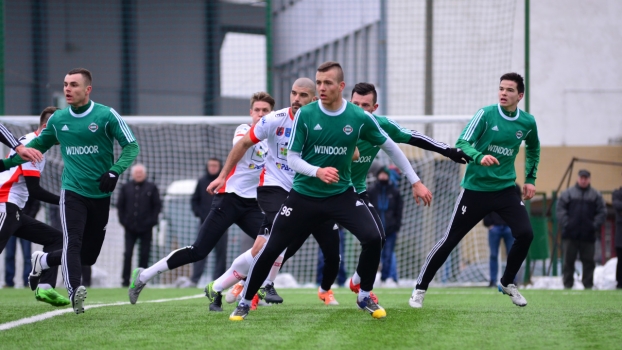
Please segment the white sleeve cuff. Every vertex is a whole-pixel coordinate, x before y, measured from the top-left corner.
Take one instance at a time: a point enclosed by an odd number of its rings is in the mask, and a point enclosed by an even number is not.
[[[417,182],[421,180],[420,179],[415,172],[407,158],[399,148],[396,143],[391,140],[392,139],[386,138],[388,140],[379,147],[386,152],[396,165],[405,175],[412,185]]]
[[[288,149],[287,158],[288,166],[292,169],[297,173],[312,177],[316,177],[317,171],[320,168],[310,164],[301,158],[299,152],[294,152]]]

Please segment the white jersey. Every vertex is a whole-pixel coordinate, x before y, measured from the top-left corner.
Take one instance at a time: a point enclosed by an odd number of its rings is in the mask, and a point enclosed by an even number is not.
[[[217,193],[234,193],[243,198],[256,198],[256,191],[259,181],[260,175],[265,165],[265,159],[267,151],[267,146],[264,142],[256,144],[252,147],[248,149],[242,158],[231,171],[227,176],[225,184]],[[236,128],[233,140],[233,146],[251,129],[251,125],[247,124],[242,124]]]
[[[287,149],[291,133],[294,116],[291,112],[291,108],[285,108],[266,115],[254,126],[250,129],[250,137],[253,142],[258,143],[262,141],[267,142],[268,148],[268,154],[264,170],[261,175],[260,179],[259,186],[278,186],[289,192],[292,187],[293,180],[295,173],[288,165],[287,160]]]
[[[43,160],[33,165],[31,162],[27,162],[15,167],[13,167],[4,172],[0,173],[0,212],[6,212],[6,208],[5,203],[9,202],[15,204],[22,210],[28,199],[29,195],[24,176],[32,176],[39,177],[45,166],[45,154]],[[19,141],[25,145],[38,135],[35,131],[20,138]],[[9,157],[16,153],[14,150],[11,150],[8,156]]]

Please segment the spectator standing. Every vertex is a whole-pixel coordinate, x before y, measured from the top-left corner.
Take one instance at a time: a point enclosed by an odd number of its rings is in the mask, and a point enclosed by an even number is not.
[[[620,188],[614,191],[612,195],[612,204],[614,208],[616,221],[615,222],[616,231],[615,234],[615,243],[616,255],[618,259],[617,266],[616,275],[617,285],[617,289],[622,289],[622,186]]]
[[[209,194],[206,190],[208,185],[217,178],[221,170],[222,166],[221,160],[216,158],[210,158],[207,163],[206,168],[206,174],[199,179],[194,193],[191,199],[191,204],[194,215],[200,219],[200,224],[203,223],[209,214],[214,196]],[[214,248],[215,254],[215,266],[213,276],[213,280],[225,273],[227,269],[227,261],[226,263],[227,253],[228,233],[226,230]],[[193,273],[190,279],[190,285],[182,285],[182,287],[196,287],[205,269],[207,261],[207,257],[193,264]]]
[[[490,250],[489,269],[490,267],[490,280],[489,287],[497,287],[498,262],[499,246],[503,238],[507,254],[515,241],[510,228],[497,212],[492,212],[484,217],[483,222],[484,226],[488,228],[489,232],[488,239]],[[516,184],[516,192],[519,197],[522,196],[520,185]]]
[[[606,209],[604,200],[601,194],[591,186],[591,173],[586,170],[579,170],[577,184],[562,193],[558,201],[556,214],[562,233],[563,267],[563,282],[566,289],[571,289],[574,283],[575,262],[578,253],[583,266],[582,283],[586,289],[591,289],[593,285],[593,275],[595,267],[595,262],[594,258],[596,237],[606,217]]]
[[[132,180],[128,181],[122,188],[119,194],[117,205],[118,214],[120,223],[125,229],[125,245],[124,262],[122,276],[122,285],[128,288],[131,271],[131,263],[134,247],[137,240],[140,240],[139,255],[139,267],[149,266],[149,260],[152,238],[152,229],[158,222],[158,217],[161,210],[161,200],[157,186],[153,183],[147,180],[147,171],[144,165],[137,164],[131,167],[131,174]]]
[[[395,271],[391,271],[392,259],[399,230],[401,226],[403,206],[403,200],[397,188],[390,183],[391,172],[387,167],[382,167],[376,174],[376,182],[373,187],[368,190],[370,201],[375,208],[380,218],[386,234],[386,241],[383,247],[381,255],[381,282],[386,283],[388,278],[392,278],[397,283],[397,269],[395,266]]]

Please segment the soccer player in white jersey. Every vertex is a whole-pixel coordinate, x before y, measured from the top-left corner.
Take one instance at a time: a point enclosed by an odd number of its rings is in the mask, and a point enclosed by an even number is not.
[[[195,242],[190,246],[178,249],[148,268],[138,268],[133,271],[128,292],[131,304],[135,304],[145,284],[158,274],[204,259],[216,245],[224,233],[231,225],[236,224],[250,237],[255,238],[262,224],[264,216],[258,206],[256,196],[256,190],[260,174],[263,170],[267,148],[266,143],[259,143],[245,151],[243,156],[228,173],[225,184],[216,194],[209,214],[202,224]],[[233,140],[234,145],[240,141],[262,117],[272,111],[275,101],[268,93],[259,92],[252,95],[250,114],[253,124],[243,124],[237,127]]]
[[[316,87],[321,101],[311,103],[299,109],[295,117],[287,154],[288,165],[296,172],[292,189],[276,217],[268,242],[256,258],[246,282],[243,298],[230,316],[231,321],[241,321],[248,315],[251,300],[263,282],[278,255],[299,235],[307,234],[315,223],[333,220],[338,222],[359,239],[362,249],[357,270],[361,278],[361,285],[356,304],[375,318],[386,318],[386,311],[369,297],[379,264],[382,245],[382,234],[366,205],[361,201],[352,184],[350,176],[352,160],[358,139],[364,139],[384,150],[404,173],[412,185],[413,195],[418,204],[421,199],[426,206],[431,202],[432,194],[422,183],[399,148],[379,127],[373,116],[343,99],[342,94],[345,85],[342,67],[336,62],[327,62],[319,66],[316,75]]]
[[[290,192],[295,173],[287,164],[287,148],[291,134],[294,116],[299,108],[315,100],[315,84],[310,78],[299,78],[293,84],[290,95],[290,107],[279,110],[265,116],[233,147],[218,178],[208,185],[208,191],[219,190],[226,180],[226,175],[249,148],[256,144],[265,140],[268,145],[268,154],[265,167],[261,175],[257,195],[259,205],[265,215],[264,222],[253,247],[235,259],[230,268],[221,276],[206,287],[206,294],[211,302],[210,311],[222,311],[221,292],[246,277],[252,261],[266,242],[275,216]],[[319,225],[311,231],[322,250],[326,259],[323,283],[319,290],[319,298],[328,305],[338,305],[330,288],[338,273],[339,263],[339,239],[335,222],[327,222]],[[284,260],[284,252],[282,252],[275,261],[264,284],[264,291],[260,288],[259,293],[266,301],[279,303],[283,300],[276,295],[273,282]],[[250,309],[254,309],[258,298],[254,297]],[[301,236],[301,245],[308,236]],[[235,296],[227,301],[234,301]]]
[[[23,214],[22,210],[30,197],[48,203],[58,205],[60,197],[47,191],[40,187],[40,175],[45,166],[45,155],[39,163],[28,162],[11,168],[7,171],[0,173],[0,254],[5,247],[8,240],[12,235],[44,246],[45,252],[51,252],[48,261],[55,262],[55,268],[46,270],[41,276],[29,276],[31,287],[35,292],[35,296],[37,300],[48,303],[54,306],[64,306],[70,304],[70,300],[57,293],[54,289],[56,284],[58,267],[60,263],[62,253],[63,237],[60,231]],[[40,115],[39,126],[37,130],[20,138],[20,145],[26,144],[39,135],[42,129],[46,127],[48,118],[59,108],[53,107],[46,107]],[[33,258],[37,259],[43,252],[33,252]],[[8,154],[11,156],[17,152],[13,150]]]

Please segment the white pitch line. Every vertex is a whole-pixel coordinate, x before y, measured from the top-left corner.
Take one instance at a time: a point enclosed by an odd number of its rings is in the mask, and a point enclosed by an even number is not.
[[[60,315],[67,313],[72,313],[74,312],[73,308],[64,308],[66,309],[57,310],[13,321],[2,324],[0,324],[0,331],[6,330],[20,326],[37,322],[41,321]],[[143,301],[138,303],[160,303],[164,302],[185,300],[199,298],[204,297],[204,294],[197,295],[175,298],[167,299],[163,299]],[[103,307],[112,306],[127,305],[131,303],[127,302],[116,302],[116,303],[88,305],[84,307],[85,310]]]

